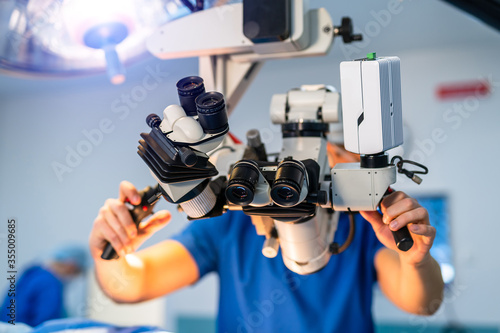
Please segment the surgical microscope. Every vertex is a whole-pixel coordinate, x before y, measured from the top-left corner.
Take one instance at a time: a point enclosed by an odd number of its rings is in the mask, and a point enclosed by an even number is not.
[[[252,22],[252,7],[245,1],[236,13],[231,16],[244,30],[234,40],[216,41],[222,45],[192,50],[181,43],[166,51],[151,51],[163,58],[200,55],[200,72],[208,75],[208,82],[199,76],[185,77],[177,82],[179,105],[166,106],[162,115],[150,114],[146,120],[151,132],[141,134],[138,151],[158,185],[142,190],[142,204],[128,207],[137,224],[150,213],[160,196],[179,207],[191,220],[219,216],[230,210],[240,210],[251,217],[259,234],[265,235],[262,254],[272,259],[280,252],[286,267],[299,274],[310,274],[321,270],[334,254],[340,254],[348,247],[354,233],[353,211],[376,211],[383,197],[390,192],[399,171],[419,183],[418,173],[426,173],[427,169],[411,171],[404,168],[405,161],[400,156],[389,161],[386,151],[401,145],[403,141],[400,60],[396,57],[379,57],[370,53],[367,58],[342,62],[340,68],[342,98],[333,88],[323,85],[307,85],[272,97],[270,108],[270,121],[281,126],[283,140],[282,149],[274,159],[267,153],[257,130],[247,131],[247,145],[237,142],[229,132],[228,109],[233,108],[248,85],[258,62],[267,59],[321,54],[329,49],[335,32],[348,31],[352,41],[360,38],[352,35],[352,24],[344,22],[344,28],[333,26],[325,10],[306,10],[303,1],[291,1],[293,10],[287,11],[291,29],[266,31],[262,22]],[[360,163],[340,163],[330,168],[327,156],[327,134],[332,123],[343,123],[344,145],[347,150],[360,155]],[[343,245],[333,242],[341,211],[350,213],[350,233]],[[409,231],[406,227],[392,233],[399,250],[406,251],[414,244]],[[159,40],[166,38],[168,25],[151,38],[150,45],[171,45]],[[187,17],[197,21],[218,19],[201,11]],[[101,258],[110,259],[118,257],[109,243]],[[249,45],[231,47],[231,42],[240,43],[246,37]],[[318,42],[327,36],[330,42]],[[171,23],[179,26],[183,19]],[[297,29],[303,31],[297,40]],[[296,42],[306,39],[303,44]]]

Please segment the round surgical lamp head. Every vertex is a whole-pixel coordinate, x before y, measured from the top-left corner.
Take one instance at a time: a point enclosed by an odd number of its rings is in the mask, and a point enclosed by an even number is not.
[[[106,68],[113,83],[124,82],[124,66],[153,55],[146,50],[145,42],[151,33],[170,21],[192,13],[183,1],[175,0],[16,0],[0,1],[0,65],[0,74],[4,74],[32,78],[62,78],[84,76],[102,73]],[[204,4],[207,8],[227,2],[219,0],[205,0]]]
[[[83,40],[84,44],[89,47],[95,49],[101,49],[104,51],[106,60],[108,77],[113,84],[122,84],[125,80],[125,69],[119,58],[118,54],[115,47],[122,42],[128,35],[128,29],[126,25],[120,22],[110,22],[91,27],[84,35]]]
[[[117,46],[126,40],[127,37],[136,33],[140,33],[142,19],[138,13],[138,7],[141,4],[136,0],[67,0],[62,6],[61,10],[64,26],[72,40],[77,44],[96,50],[102,50],[104,53],[107,71],[110,81],[115,84],[122,84],[125,80],[125,70],[117,51]]]

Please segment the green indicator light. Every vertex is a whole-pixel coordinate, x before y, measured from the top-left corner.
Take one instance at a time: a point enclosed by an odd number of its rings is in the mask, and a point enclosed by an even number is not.
[[[375,60],[376,58],[376,52],[371,52],[373,53],[368,53],[367,55],[367,59],[370,60]]]

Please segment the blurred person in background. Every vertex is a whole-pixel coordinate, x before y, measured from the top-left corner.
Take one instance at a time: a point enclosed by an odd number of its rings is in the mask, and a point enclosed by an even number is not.
[[[88,256],[86,248],[81,246],[73,245],[59,246],[44,263],[31,265],[23,270],[21,274],[17,276],[17,280],[15,286],[15,292],[7,290],[5,297],[0,310],[0,320],[5,322],[14,321],[14,323],[23,323],[34,327],[48,320],[62,318],[66,317],[66,310],[64,304],[65,285],[72,280],[85,272]],[[15,310],[11,311],[9,307],[11,304],[15,304]]]

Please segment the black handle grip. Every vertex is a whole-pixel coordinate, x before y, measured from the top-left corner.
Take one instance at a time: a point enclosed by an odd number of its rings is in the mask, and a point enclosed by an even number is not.
[[[158,185],[153,188],[149,186],[139,192],[139,196],[141,197],[141,203],[137,205],[131,205],[127,200],[126,202],[129,206],[129,211],[132,218],[136,226],[145,218],[153,213],[153,208],[159,198],[160,194],[159,186]],[[109,242],[106,242],[101,258],[107,260],[118,259],[119,257],[115,250]]]
[[[407,251],[412,247],[414,243],[410,233],[407,226],[405,226],[396,231],[392,231],[393,236],[397,246],[399,250],[403,251]]]
[[[406,252],[407,251],[413,246],[414,242],[409,231],[407,226],[405,226],[396,231],[391,231],[393,235],[396,244],[399,250]],[[394,190],[393,189],[389,187],[384,195],[384,198],[390,194],[394,192]]]
[[[101,258],[107,260],[118,259],[119,257],[118,255],[112,246],[108,241],[101,256]]]
[[[190,148],[186,147],[181,147],[179,150],[179,155],[182,162],[182,163],[188,167],[192,167],[196,164],[197,160],[197,155]]]

